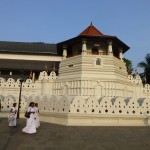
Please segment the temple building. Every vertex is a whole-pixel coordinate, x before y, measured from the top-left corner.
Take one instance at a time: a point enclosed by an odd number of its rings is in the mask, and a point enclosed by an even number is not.
[[[139,74],[134,77],[132,75],[128,75],[126,66],[123,60],[123,54],[130,49],[127,45],[115,36],[106,35],[101,32],[91,24],[83,31],[75,37],[56,44],[34,43],[2,42],[0,42],[0,68],[1,72],[0,81],[0,94],[1,110],[5,116],[13,102],[18,102],[20,86],[22,87],[21,98],[21,111],[23,115],[30,101],[33,101],[39,103],[40,115],[40,120],[47,122],[65,125],[87,125],[91,126],[110,125],[116,126],[132,125],[136,126],[143,125],[149,125],[150,105],[150,85],[148,84],[143,85]],[[32,78],[24,80],[21,86],[19,77],[17,80],[13,78],[13,74],[22,70],[27,74],[29,74],[31,70],[35,74]],[[7,79],[5,73],[11,72],[11,76]]]
[[[126,52],[129,48],[128,46],[116,37],[115,36],[105,35],[102,33],[91,24],[91,25],[82,32],[76,37],[60,43],[54,44],[50,44],[39,42],[34,42],[30,43],[24,42],[12,42],[0,41],[0,72],[1,76],[6,77],[6,76],[11,77],[18,77],[22,74],[26,76],[27,77],[29,77],[30,73],[34,73],[36,78],[39,76],[39,72],[44,70],[49,72],[53,70],[58,71],[59,66],[59,62],[62,60],[61,56],[63,56],[63,59],[83,54],[102,55],[113,55],[117,58],[121,59],[123,58],[122,54]],[[98,60],[97,63],[100,63],[100,60]]]
[[[76,37],[63,42],[57,44],[58,49],[57,50],[58,55],[62,55],[63,56],[63,60],[60,65],[59,71],[61,75],[60,74],[60,79],[63,75],[63,78],[67,77],[72,78],[76,75],[79,77],[87,78],[85,77],[89,76],[93,78],[100,78],[101,75],[106,73],[108,77],[108,75],[112,75],[112,69],[124,72],[124,75],[127,76],[126,68],[125,67],[123,62],[122,64],[123,55],[129,48],[128,46],[116,37],[115,36],[105,35],[102,33],[91,24],[91,25],[82,32]],[[114,59],[114,63],[118,60],[119,60],[120,66],[110,66],[110,64],[105,64],[106,58],[113,59]],[[77,59],[73,62],[69,61],[72,59]],[[69,69],[65,70],[65,69],[68,65]],[[105,72],[107,68],[109,71]],[[81,70],[82,68],[82,72],[81,74]],[[70,73],[72,73],[72,77],[71,75]],[[79,61],[76,60],[80,60],[79,59],[81,60]],[[79,56],[77,57],[74,56]],[[116,73],[115,76],[117,75]]]
[[[25,42],[12,42],[0,41],[0,75],[3,77],[8,78],[10,77],[15,78],[19,78],[20,76],[24,76],[24,78],[29,78],[29,76],[31,76],[31,72],[35,79],[38,78],[40,72],[44,70],[48,72],[55,70],[57,73],[58,69],[59,63],[61,59],[62,58],[57,55],[57,45],[55,44],[49,44],[38,42],[29,43]]]

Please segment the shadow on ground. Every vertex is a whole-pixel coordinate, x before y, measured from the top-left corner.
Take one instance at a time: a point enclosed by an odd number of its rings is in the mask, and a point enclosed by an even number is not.
[[[82,127],[64,126],[46,123],[42,122],[41,125],[36,134],[31,135],[25,134],[21,132],[22,128],[25,126],[26,120],[24,119],[19,119],[17,128],[8,127],[7,119],[3,118],[0,118],[0,150],[135,150],[150,150],[150,127],[94,127]]]

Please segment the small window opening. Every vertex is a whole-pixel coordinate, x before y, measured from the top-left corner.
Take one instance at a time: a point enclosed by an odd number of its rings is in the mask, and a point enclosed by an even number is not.
[[[101,65],[101,60],[99,59],[96,60],[96,65]]]

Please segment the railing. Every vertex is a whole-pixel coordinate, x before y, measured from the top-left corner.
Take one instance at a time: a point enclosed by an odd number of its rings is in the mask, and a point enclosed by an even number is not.
[[[107,55],[107,53],[105,52],[94,52],[90,53],[92,52],[87,52],[87,55]],[[72,54],[67,56],[67,58],[68,58],[72,57],[77,56],[82,54],[80,53],[76,54]]]

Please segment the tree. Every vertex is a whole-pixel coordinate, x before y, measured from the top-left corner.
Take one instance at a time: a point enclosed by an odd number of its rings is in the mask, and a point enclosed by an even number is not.
[[[125,62],[128,74],[131,75],[133,72],[133,68],[132,61],[128,59],[124,58],[123,57],[124,62]]]
[[[138,65],[138,67],[140,67],[144,69],[144,74],[146,79],[146,83],[150,84],[150,54],[147,54],[145,57],[145,61],[140,62]]]

